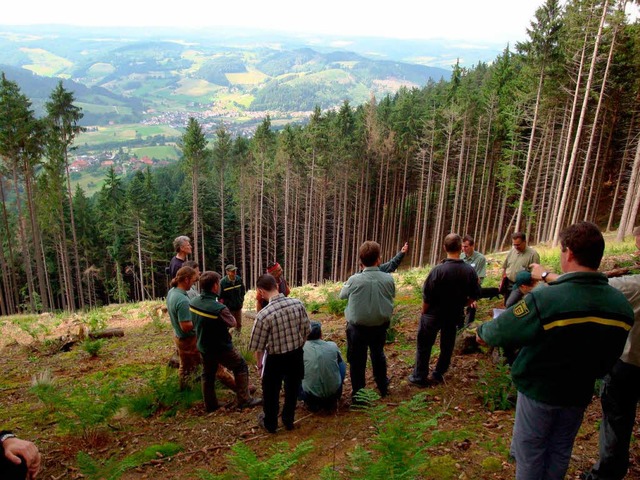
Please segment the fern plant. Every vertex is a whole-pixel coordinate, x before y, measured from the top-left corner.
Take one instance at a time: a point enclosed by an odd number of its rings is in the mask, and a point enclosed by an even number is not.
[[[500,410],[508,410],[514,408],[517,394],[515,387],[511,379],[510,370],[509,366],[505,364],[498,364],[493,368],[485,366],[481,371],[477,385],[477,389],[484,405],[491,411]]]
[[[231,448],[232,452],[228,457],[229,466],[227,472],[221,475],[214,475],[205,471],[199,471],[200,478],[204,480],[273,480],[284,477],[293,466],[297,464],[299,460],[313,449],[313,443],[310,439],[299,443],[292,451],[286,442],[279,442],[270,447],[268,457],[264,460],[259,460],[256,454],[245,443],[237,443]]]

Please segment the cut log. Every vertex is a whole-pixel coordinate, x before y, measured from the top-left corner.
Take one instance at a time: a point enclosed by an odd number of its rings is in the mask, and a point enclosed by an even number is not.
[[[89,338],[94,339],[107,338],[120,337],[124,337],[124,328],[109,328],[107,329],[88,333]]]

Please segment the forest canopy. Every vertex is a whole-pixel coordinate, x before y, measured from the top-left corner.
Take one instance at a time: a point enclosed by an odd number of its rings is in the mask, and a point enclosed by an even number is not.
[[[555,242],[562,227],[580,220],[594,221],[604,230],[618,229],[619,238],[630,232],[638,216],[640,169],[640,26],[624,17],[624,1],[594,0],[568,1],[563,7],[555,0],[547,0],[532,18],[527,41],[506,48],[491,64],[480,63],[467,69],[455,64],[450,81],[430,82],[423,88],[401,89],[396,93],[355,106],[346,102],[338,109],[316,110],[306,125],[290,124],[276,131],[267,116],[250,139],[233,136],[222,126],[209,139],[196,119],[190,119],[180,143],[182,158],[178,164],[121,177],[112,168],[101,191],[90,199],[80,187],[71,192],[69,163],[82,112],[61,82],[52,92],[43,118],[35,118],[29,99],[3,75],[0,87],[0,183],[3,208],[0,256],[0,313],[4,315],[26,310],[77,309],[108,303],[165,296],[167,285],[165,268],[173,254],[171,243],[178,235],[190,235],[201,270],[221,270],[226,263],[236,263],[249,286],[271,261],[279,261],[292,285],[344,279],[357,268],[357,247],[365,239],[379,240],[387,259],[409,240],[408,266],[434,264],[441,256],[441,238],[450,231],[474,236],[479,251],[497,251],[506,246],[513,231],[525,231],[531,243]]]

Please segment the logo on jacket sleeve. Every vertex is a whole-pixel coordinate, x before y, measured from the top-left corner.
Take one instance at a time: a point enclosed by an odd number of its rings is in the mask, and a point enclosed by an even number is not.
[[[529,314],[529,310],[526,304],[525,300],[522,300],[516,304],[513,308],[513,312],[514,316],[519,318],[525,316]]]

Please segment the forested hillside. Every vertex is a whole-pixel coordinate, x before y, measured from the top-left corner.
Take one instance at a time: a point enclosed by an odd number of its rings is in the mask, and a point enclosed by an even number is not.
[[[397,94],[325,111],[317,108],[308,123],[275,130],[267,117],[251,138],[235,137],[222,126],[208,139],[197,119],[192,118],[181,140],[181,164],[121,178],[112,169],[100,193],[89,199],[80,188],[68,193],[68,160],[81,116],[63,86],[54,90],[42,123],[30,111],[29,101],[12,82],[2,79],[0,97],[0,152],[3,161],[2,180],[2,314],[24,309],[75,308],[130,299],[139,300],[165,295],[167,279],[163,271],[172,255],[171,242],[177,235],[190,235],[201,269],[217,269],[232,261],[250,286],[271,260],[282,262],[286,277],[293,285],[343,279],[357,268],[357,246],[366,238],[380,241],[386,257],[393,255],[406,240],[411,244],[406,265],[434,264],[441,255],[441,240],[448,231],[472,234],[480,251],[499,251],[515,229],[527,232],[531,243],[554,242],[561,228],[580,219],[595,221],[604,230],[618,229],[619,237],[630,231],[638,216],[640,169],[640,25],[629,23],[622,12],[626,2],[603,0],[573,0],[561,8],[556,0],[548,0],[535,14],[526,42],[505,49],[491,64],[481,63],[471,68],[455,67],[450,81],[431,82],[423,88],[402,88]]]

